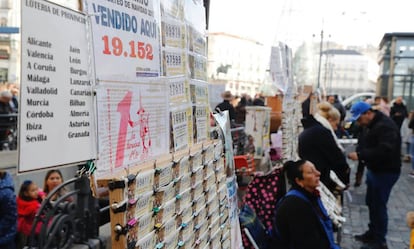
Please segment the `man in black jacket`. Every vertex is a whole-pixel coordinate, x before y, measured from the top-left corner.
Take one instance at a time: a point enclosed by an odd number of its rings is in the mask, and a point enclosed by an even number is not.
[[[235,109],[234,108],[230,101],[232,101],[234,97],[230,91],[226,91],[222,93],[222,95],[223,101],[216,106],[215,109],[217,112],[221,112],[227,110],[229,113],[229,117],[230,121],[234,121],[236,117]]]
[[[364,162],[367,168],[366,179],[367,188],[366,199],[366,203],[369,209],[369,216],[370,220],[368,225],[369,229],[363,234],[355,236],[355,239],[367,244],[360,249],[387,249],[386,237],[388,220],[387,209],[387,204],[392,188],[400,176],[401,160],[400,156],[401,152],[401,139],[400,132],[396,124],[391,119],[380,112],[372,109],[370,105],[364,102],[357,102],[351,107],[352,120],[357,121],[360,126],[368,128],[363,138],[363,146],[356,152],[352,152],[348,154],[348,158]]]
[[[403,98],[400,96],[396,98],[394,103],[390,110],[390,115],[391,119],[395,122],[400,129],[404,120],[404,119],[408,117],[408,112],[406,107],[403,102]]]

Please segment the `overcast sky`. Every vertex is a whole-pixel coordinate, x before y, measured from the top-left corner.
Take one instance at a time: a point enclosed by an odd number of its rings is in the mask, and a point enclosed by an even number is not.
[[[324,32],[324,39],[347,45],[362,45],[367,44],[378,45],[384,33],[389,32],[414,32],[414,0],[408,0],[331,0],[241,0],[211,0],[210,7],[210,16],[209,31],[222,31],[255,38],[257,40],[266,44],[272,44],[275,40],[284,42],[294,48],[300,45],[303,41],[320,40],[320,35],[322,28]]]

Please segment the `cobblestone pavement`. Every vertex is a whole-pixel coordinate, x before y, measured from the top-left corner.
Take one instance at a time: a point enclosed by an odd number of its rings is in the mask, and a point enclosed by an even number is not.
[[[414,178],[408,176],[408,174],[411,170],[411,163],[403,163],[401,176],[392,190],[388,204],[388,215],[389,219],[387,239],[388,247],[390,249],[409,249],[410,234],[410,230],[407,225],[406,220],[406,213],[409,211],[414,211]],[[366,187],[364,183],[358,187],[353,187],[356,168],[356,164],[350,161],[351,171],[351,186],[349,190],[352,197],[352,201],[344,197],[343,213],[347,220],[344,225],[341,233],[342,237],[340,245],[342,249],[359,249],[363,244],[353,239],[353,235],[362,233],[366,231],[368,227],[367,225],[369,220],[368,215],[368,209],[365,203],[365,197]]]

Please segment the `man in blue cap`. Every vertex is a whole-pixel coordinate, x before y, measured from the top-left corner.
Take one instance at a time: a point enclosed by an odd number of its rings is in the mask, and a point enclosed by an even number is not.
[[[372,109],[368,103],[364,102],[356,102],[351,109],[352,116],[351,120],[357,122],[359,126],[366,127],[367,129],[360,147],[357,152],[350,152],[347,157],[355,161],[359,160],[365,164],[367,168],[366,179],[367,188],[366,199],[366,203],[369,209],[369,218],[368,231],[360,235],[355,235],[355,239],[365,243],[360,249],[388,249],[386,239],[388,221],[387,208],[387,204],[392,188],[400,176],[401,160],[401,139],[400,132],[394,121],[380,112]]]

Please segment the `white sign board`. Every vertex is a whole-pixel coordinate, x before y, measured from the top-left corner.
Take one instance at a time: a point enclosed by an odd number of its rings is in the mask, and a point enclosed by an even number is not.
[[[99,143],[97,166],[97,173],[98,178],[122,171],[131,166],[137,165],[144,161],[169,152],[169,116],[167,84],[159,79],[150,82],[129,84],[123,83],[102,83],[97,89],[98,136]]]
[[[270,147],[269,143],[270,139],[270,114],[271,108],[267,107],[257,106],[246,106],[246,122],[245,131],[246,135],[252,135],[254,139],[255,153],[254,158],[261,159],[263,156],[263,152],[267,151]]]
[[[39,0],[37,1],[22,1],[21,49],[21,97],[19,147],[19,172],[29,171],[54,166],[84,161],[95,158],[95,131],[93,105],[93,96],[91,75],[88,64],[88,53],[86,33],[86,16],[46,1]]]
[[[133,81],[140,77],[154,77],[160,75],[160,28],[161,24],[159,10],[159,2],[154,0],[136,1],[126,1],[121,0],[115,1],[87,0],[85,3],[86,10],[91,15],[96,73],[97,78],[101,80],[120,80]]]

